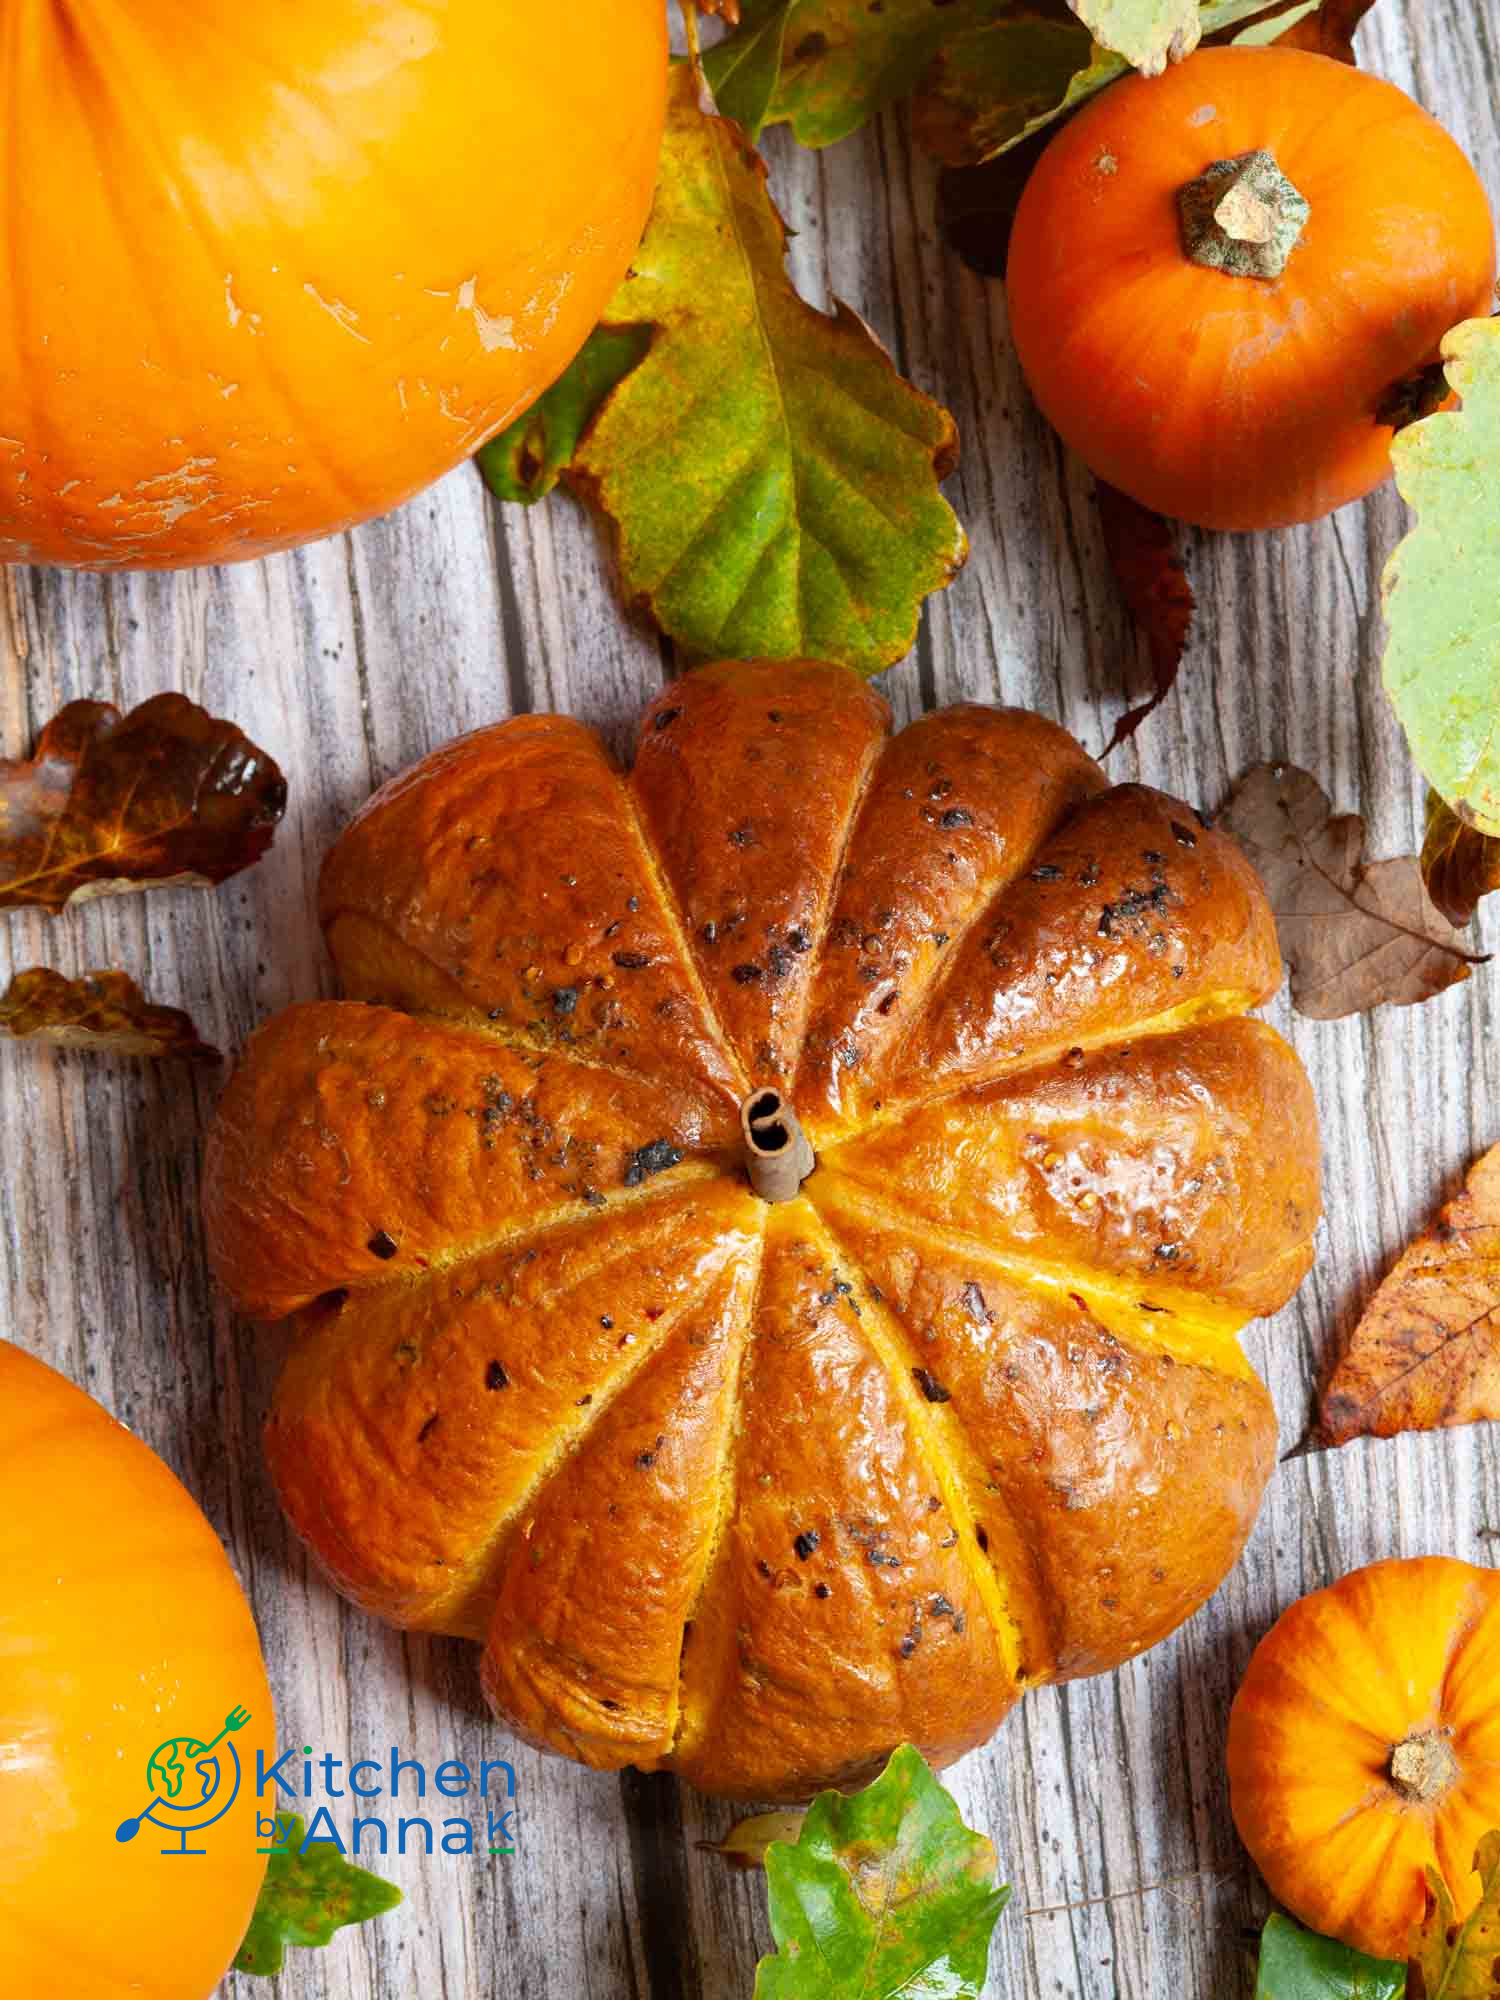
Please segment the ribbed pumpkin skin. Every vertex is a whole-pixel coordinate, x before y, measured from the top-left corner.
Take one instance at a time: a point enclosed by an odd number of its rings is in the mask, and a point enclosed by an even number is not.
[[[1404,1960],[1425,1905],[1425,1871],[1431,1867],[1446,1880],[1460,1918],[1475,1908],[1481,1885],[1472,1865],[1479,1842],[1500,1820],[1500,1572],[1434,1556],[1376,1563],[1292,1604],[1258,1646],[1232,1709],[1228,1751],[1232,1806],[1239,1833],[1276,1898],[1311,1927],[1380,1958]],[[1440,1731],[1457,1759],[1458,1781],[1442,1799],[1427,1805],[1403,1797],[1389,1780],[1391,1752],[1416,1732]]]
[[[344,1592],[395,1623],[472,1635],[496,1711],[529,1738],[598,1766],[670,1767],[712,1792],[793,1799],[868,1772],[905,1738],[941,1762],[987,1737],[1026,1685],[1108,1668],[1158,1640],[1205,1599],[1239,1554],[1274,1459],[1275,1418],[1234,1334],[1287,1297],[1307,1268],[1319,1203],[1315,1114],[1301,1066],[1267,1026],[1241,1018],[1282,976],[1270,910],[1240,850],[1170,798],[1106,780],[1064,731],[1022,711],[954,706],[889,737],[886,704],[842,668],[798,663],[705,667],[666,690],[647,713],[628,780],[589,730],[562,716],[526,716],[442,748],[375,797],[330,853],[321,916],[350,1001],[291,1008],[258,1031],[227,1092],[209,1147],[204,1204],[214,1267],[246,1311],[301,1316],[266,1435],[282,1504]],[[770,1084],[794,1097],[818,1161],[798,1198],[771,1206],[751,1191],[739,1160],[738,1101]]]
[[[7,106],[0,211],[7,260],[0,311],[0,559],[102,567],[166,567],[253,557],[329,533],[396,505],[463,459],[555,379],[587,336],[638,244],[653,187],[666,87],[665,11],[655,0],[210,0],[30,0],[6,8],[0,36],[0,102]]]
[[[0,1340],[0,1993],[25,2000],[204,2000],[216,1989],[247,1929],[266,1865],[256,1836],[255,1759],[276,1741],[272,1703],[252,1616],[221,1546],[195,1502],[160,1459],[64,1377]],[[236,1805],[190,1846],[204,1850],[188,1869],[162,1856],[169,1837],[150,1822],[127,1844],[116,1843],[116,1828],[148,1805],[147,1761],[161,1742],[185,1734],[210,1743],[237,1704],[251,1717],[234,1738],[244,1773]]]
[[[1495,225],[1482,185],[1454,141],[1404,93],[1380,79],[1306,50],[1233,48],[1203,49],[1157,78],[1130,77],[1099,95],[1052,141],[1023,192],[1009,246],[1006,291],[1011,330],[1024,372],[1043,413],[1096,474],[1157,511],[1207,528],[1257,530],[1312,519],[1369,491],[1389,474],[1390,428],[1374,418],[1389,388],[1436,358],[1441,335],[1459,321],[1494,309]],[[1279,279],[1232,275],[1192,263],[1183,252],[1176,193],[1210,164],[1265,148],[1311,205],[1311,218]]]

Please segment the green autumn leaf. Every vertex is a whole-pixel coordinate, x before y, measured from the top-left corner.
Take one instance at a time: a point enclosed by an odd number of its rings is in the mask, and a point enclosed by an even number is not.
[[[1262,1934],[1255,2000],[1402,2000],[1406,1986],[1406,1964],[1374,1959],[1333,1940],[1310,1932],[1283,1915],[1272,1915]]]
[[[1382,587],[1388,635],[1384,658],[1385,685],[1423,775],[1460,818],[1483,835],[1500,835],[1500,318],[1465,321],[1446,336],[1442,348],[1449,383],[1462,399],[1462,408],[1429,416],[1399,432],[1391,446],[1398,488],[1419,519],[1387,562]]]
[[[1443,1880],[1430,1868],[1427,1874],[1429,1891],[1427,1913],[1416,1935],[1412,1961],[1412,1991],[1423,2000],[1495,2000],[1500,1994],[1500,1830],[1486,1834],[1477,1849],[1474,1866],[1482,1881],[1480,1904],[1462,1924],[1456,1924],[1453,1901]]]
[[[234,1961],[235,1970],[268,1977],[282,1970],[286,1945],[327,1947],[338,1929],[377,1918],[404,1900],[398,1886],[345,1860],[336,1847],[319,1844],[305,1855],[300,1852],[306,1829],[301,1819],[293,1814],[290,1836],[273,1851],[248,1933]]]
[[[503,501],[533,504],[551,492],[575,455],[583,433],[602,400],[642,360],[651,342],[647,328],[598,329],[559,380],[513,424],[489,442],[478,455],[478,463],[489,488]]]
[[[1057,120],[1129,72],[1131,62],[1092,37],[1086,27],[1018,14],[943,39],[913,103],[914,132],[925,149],[946,165],[958,167],[982,164]],[[1267,15],[1267,0],[1207,0],[1198,17],[1203,36],[1216,35],[1249,21],[1237,41],[1274,39],[1315,10],[1319,0],[1307,0]]]
[[[706,53],[705,67],[720,109],[757,132],[763,123],[789,122],[799,143],[822,148],[850,135],[888,105],[909,94],[940,47],[956,33],[1017,13],[1017,0],[883,0],[873,7],[868,0],[741,0],[741,25],[735,34]],[[778,59],[774,75],[766,73],[773,41]]]
[[[1197,46],[1201,33],[1198,0],[1068,0],[1099,46],[1123,57],[1132,66],[1151,76],[1162,72],[1169,61],[1182,60]]]
[[[850,1798],[829,1790],[813,1800],[795,1846],[777,1842],[766,1852],[771,1924],[779,1952],[759,1964],[754,2000],[978,2000],[985,1981],[991,1934],[1010,1891],[995,1885],[996,1859],[990,1841],[964,1826],[954,1800],[939,1784],[914,1746],[903,1745],[874,1784]]]
[[[768,195],[764,165],[733,124],[701,110],[691,70],[677,67],[655,208],[633,267],[605,315],[604,329],[650,328],[649,352],[578,426],[583,438],[564,476],[615,525],[619,570],[627,599],[699,656],[819,657],[877,673],[910,650],[923,598],[952,579],[967,553],[963,530],[938,489],[958,450],[952,418],[902,379],[866,325],[846,306],[827,316],[800,299],[785,270],[785,228]]]

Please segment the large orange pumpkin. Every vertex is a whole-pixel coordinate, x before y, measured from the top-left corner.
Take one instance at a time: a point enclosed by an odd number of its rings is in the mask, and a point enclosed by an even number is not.
[[[266,1865],[256,1834],[255,1758],[275,1741],[272,1704],[252,1616],[217,1538],[189,1494],[155,1455],[64,1377],[0,1340],[0,1991],[10,2000],[207,2000],[245,1935]],[[249,1719],[226,1732],[217,1772],[200,1773],[190,1753],[149,1772],[158,1748],[190,1742],[212,1754],[215,1737],[246,1711]],[[202,1831],[183,1835],[231,1796],[236,1755],[243,1773],[231,1808]],[[215,1792],[193,1813],[170,1802],[173,1782],[181,1801]],[[151,1803],[155,1816],[120,1839]]]
[[[0,561],[162,567],[256,556],[328,533],[395,505],[457,463],[551,383],[581,345],[626,269],[649,208],[665,101],[664,0],[83,0],[28,0],[6,8],[0,74],[7,129],[0,198],[6,266],[0,293]]]
[[[1131,77],[1096,97],[1049,145],[1020,200],[1008,254],[1007,299],[1016,352],[1043,412],[1097,474],[1150,507],[1208,528],[1261,529],[1313,518],[1368,491],[1388,475],[1391,428],[1377,416],[1392,387],[1436,358],[1441,335],[1460,320],[1493,310],[1496,231],[1482,186],[1450,136],[1395,86],[1323,56],[1293,49],[1206,48],[1156,78]]]
[[[791,1798],[874,1769],[903,1738],[946,1760],[989,1735],[1026,1685],[1110,1668],[1165,1635],[1215,1588],[1241,1549],[1274,1459],[1275,1420],[1234,1335],[1287,1297],[1307,1268],[1318,1202],[1316,1123],[1306,1078],[1286,1045],[1243,1013],[1280,983],[1278,944],[1262,889],[1237,847],[1169,797],[1107,781],[1065,732],[1026,712],[954,706],[889,737],[886,704],[844,669],[808,663],[707,667],[667,689],[648,711],[628,781],[589,730],[560,716],[527,716],[450,744],[380,792],[331,852],[322,877],[322,919],[351,1002],[293,1007],[257,1033],[227,1092],[207,1155],[206,1212],[212,1261],[244,1310],[300,1320],[266,1438],[286,1510],[344,1591],[394,1622],[478,1639],[491,1703],[526,1736],[598,1766],[670,1766],[710,1791]]]
[[[1239,1832],[1274,1894],[1307,1925],[1380,1958],[1405,1960],[1425,1905],[1425,1873],[1431,1868],[1446,1881],[1460,1917],[1474,1909],[1482,1889],[1473,1861],[1482,1836],[1500,1826],[1500,1574],[1446,1557],[1379,1562],[1293,1604],[1260,1643],[1232,1708],[1228,1751],[1233,1813]]]

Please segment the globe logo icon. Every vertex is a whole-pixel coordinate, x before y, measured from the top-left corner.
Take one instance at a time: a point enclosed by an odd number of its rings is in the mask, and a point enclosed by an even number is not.
[[[120,1825],[115,1836],[121,1844],[133,1840],[147,1821],[179,1838],[179,1844],[160,1851],[173,1856],[203,1855],[207,1850],[189,1848],[188,1836],[204,1831],[227,1813],[238,1795],[242,1775],[237,1749],[229,1738],[251,1720],[248,1711],[236,1706],[225,1719],[225,1727],[209,1742],[187,1735],[170,1738],[155,1747],[146,1763],[146,1783],[152,1796],[145,1810]]]

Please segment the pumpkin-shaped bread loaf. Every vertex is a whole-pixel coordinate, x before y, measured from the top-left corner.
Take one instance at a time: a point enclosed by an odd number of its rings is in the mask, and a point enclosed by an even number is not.
[[[209,1151],[205,1204],[214,1267],[243,1310],[300,1321],[266,1434],[284,1508],[343,1592],[390,1621],[480,1641],[488,1699],[520,1734],[598,1767],[670,1767],[706,1790],[772,1800],[863,1777],[905,1738],[940,1763],[987,1738],[1027,1685],[1109,1669],[1165,1636],[1215,1589],[1241,1550],[1274,1459],[1274,1414],[1235,1337],[1245,1320],[1280,1306],[1307,1270],[1319,1204],[1315,1107],[1294,1053],[1246,1011],[1275,990],[1281,969],[1269,906],[1242,853],[1181,803],[1139,786],[1112,787],[1066,732],[1027,712],[962,705],[926,716],[891,739],[885,703],[845,669],[802,663],[714,665],[670,686],[648,710],[628,779],[585,726],[528,715],[449,744],[383,789],[333,848],[321,879],[322,920],[350,1002],[294,1006],[258,1031],[227,1092]]]

